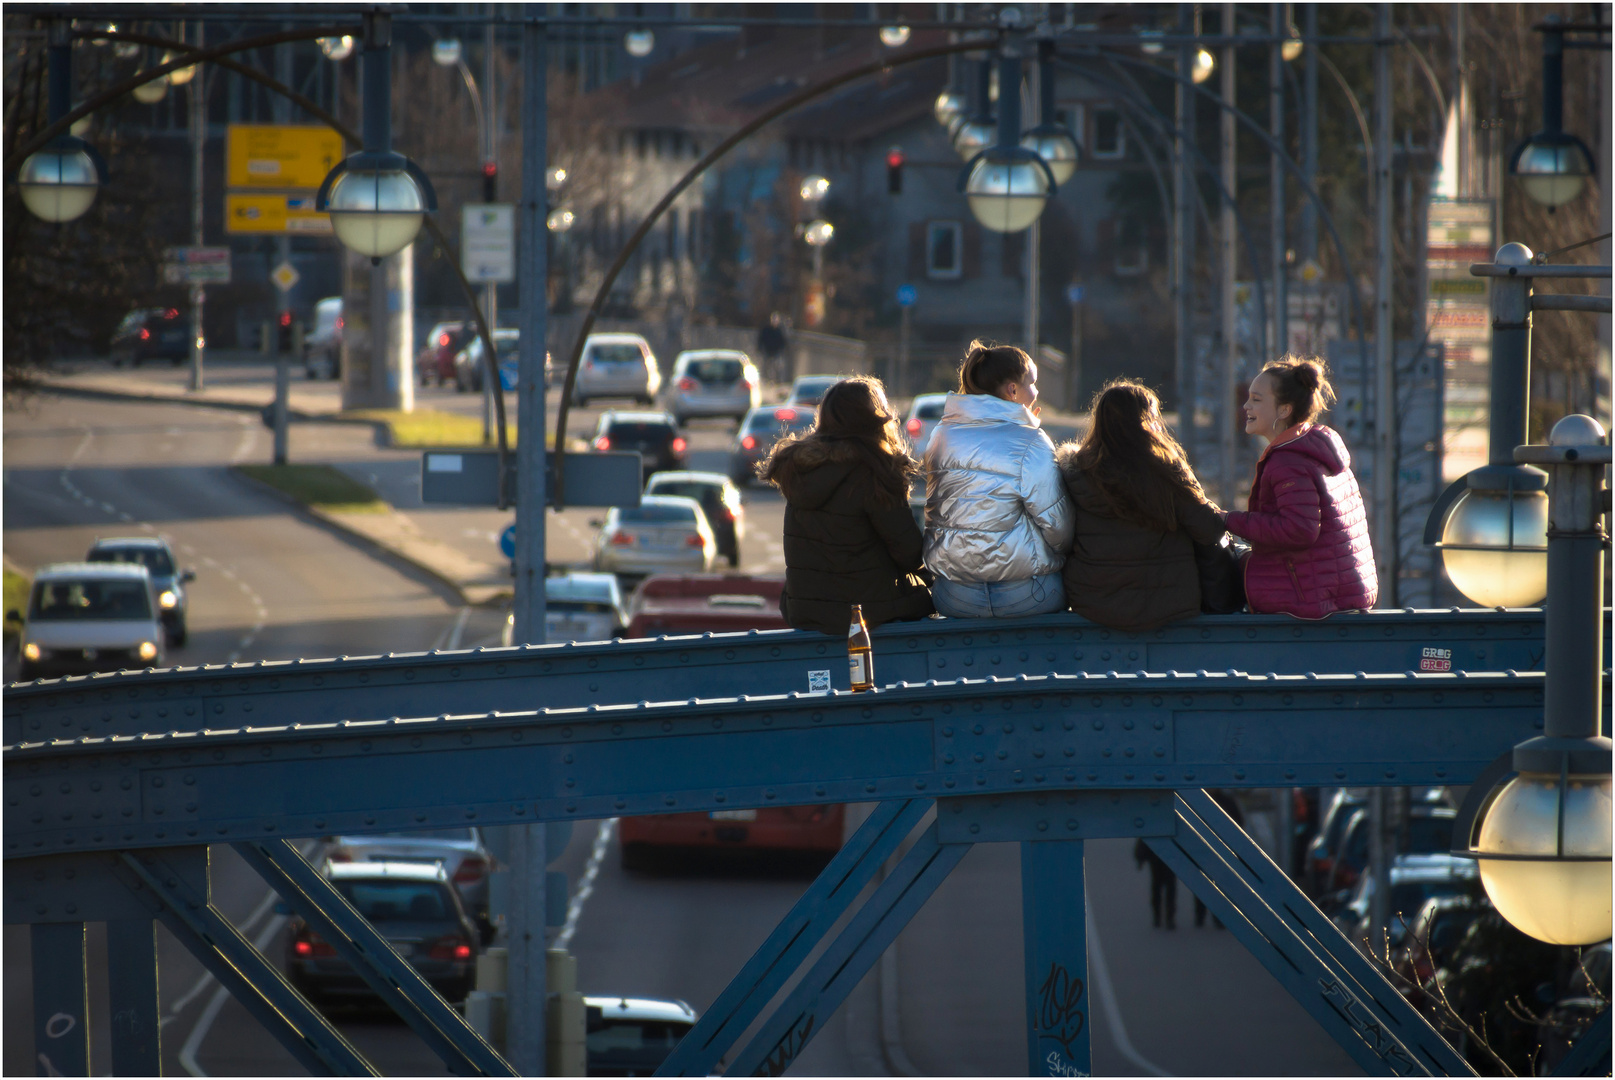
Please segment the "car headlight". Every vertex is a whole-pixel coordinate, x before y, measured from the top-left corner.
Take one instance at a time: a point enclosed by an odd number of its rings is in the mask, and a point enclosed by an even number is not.
[[[28,642],[24,644],[22,651],[25,658],[30,661],[37,661],[41,658],[42,652],[39,646],[33,642]]]
[[[155,659],[158,651],[157,646],[153,641],[144,641],[139,644],[137,651],[140,659],[149,661]]]
[[[161,607],[168,609],[175,607],[177,603],[177,596],[175,592],[171,590],[164,590],[159,596],[159,602]]]

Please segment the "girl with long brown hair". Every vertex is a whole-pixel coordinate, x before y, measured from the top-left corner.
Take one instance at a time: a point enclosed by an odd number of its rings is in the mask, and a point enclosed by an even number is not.
[[[1073,611],[1106,626],[1129,631],[1145,630],[1201,612],[1201,586],[1193,544],[1217,544],[1225,530],[1218,509],[1206,499],[1182,449],[1163,424],[1158,397],[1146,385],[1127,378],[1108,382],[1093,400],[1090,431],[1082,442],[1062,445],[1057,456],[1066,490],[1074,509],[1074,539],[1063,569],[1066,596]]]
[[[845,636],[852,602],[862,605],[866,625],[924,617],[934,610],[920,573],[923,569],[921,534],[908,505],[910,486],[920,467],[908,454],[880,381],[859,375],[839,381],[825,392],[814,427],[804,435],[781,440],[757,469],[759,477],[776,485],[785,497],[784,542],[787,581],[781,599],[781,613],[791,626]]]

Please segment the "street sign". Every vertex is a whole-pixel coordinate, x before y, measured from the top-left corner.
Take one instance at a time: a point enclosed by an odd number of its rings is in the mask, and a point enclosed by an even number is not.
[[[515,248],[514,207],[510,204],[468,204],[462,207],[461,250],[462,270],[471,283],[510,283],[515,281]]]
[[[640,453],[633,451],[568,453],[565,458],[567,505],[571,507],[639,506],[643,479]],[[421,494],[423,503],[471,506],[497,506],[498,456],[494,451],[447,452],[430,450],[423,455]],[[508,461],[510,480],[506,487],[512,504],[516,502],[522,486],[516,477],[514,455]],[[547,505],[554,488],[554,456],[546,456],[547,482],[545,486]]]
[[[502,531],[498,541],[500,550],[507,558],[514,559],[516,551],[516,526],[512,523]]]
[[[331,170],[344,157],[342,137],[332,128],[313,125],[238,124],[228,124],[226,147],[226,184],[227,188],[317,189]]]
[[[278,193],[232,193],[226,193],[226,232],[234,234],[275,234],[327,235],[332,232],[329,215],[314,211],[315,195],[293,195]]]
[[[909,307],[914,305],[917,300],[917,289],[912,284],[903,284],[897,289],[896,298],[899,305],[903,307]]]
[[[1082,303],[1085,297],[1085,287],[1080,284],[1073,284],[1068,286],[1066,293],[1066,298],[1069,303],[1074,305]]]
[[[288,262],[281,262],[270,274],[271,280],[280,291],[289,292],[300,281],[300,276],[293,266]]]
[[[163,274],[165,282],[172,284],[228,284],[231,280],[231,251],[229,247],[188,246],[184,247],[171,247],[166,250]]]

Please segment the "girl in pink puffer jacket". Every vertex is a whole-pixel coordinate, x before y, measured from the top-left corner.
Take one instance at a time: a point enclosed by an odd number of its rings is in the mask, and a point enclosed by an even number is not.
[[[1334,611],[1371,608],[1377,597],[1377,574],[1366,523],[1365,507],[1343,441],[1331,428],[1311,422],[1335,398],[1321,360],[1285,356],[1268,364],[1249,386],[1245,432],[1266,438],[1269,444],[1259,459],[1246,512],[1231,511],[1224,516],[1227,530],[1251,543],[1252,551],[1245,564],[1245,585],[1250,610],[1260,613],[1286,613],[1309,619],[1323,618]]]

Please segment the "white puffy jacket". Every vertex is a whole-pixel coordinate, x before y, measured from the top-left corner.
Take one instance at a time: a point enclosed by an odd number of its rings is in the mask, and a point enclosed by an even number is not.
[[[924,562],[932,572],[955,582],[1003,582],[1023,580],[1061,570],[1072,540],[1073,516],[1055,460],[1053,444],[1026,407],[989,394],[950,394],[925,452],[927,491]]]

